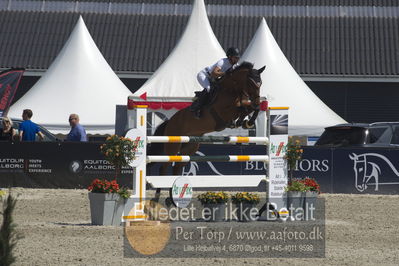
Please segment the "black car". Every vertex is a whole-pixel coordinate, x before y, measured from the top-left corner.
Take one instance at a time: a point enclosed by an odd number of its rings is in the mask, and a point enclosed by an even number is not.
[[[38,125],[40,129],[40,130],[43,134],[44,139],[42,140],[45,141],[51,142],[55,141],[59,141],[58,140],[55,135],[54,135],[41,125]],[[19,125],[24,121],[21,119],[9,118],[12,120],[13,124],[13,128],[17,130],[18,133]],[[3,118],[1,116],[0,118],[0,128],[4,127],[2,122]],[[38,136],[36,136],[36,140],[38,140]]]
[[[341,124],[334,126],[325,128],[325,130],[316,143],[315,146],[322,146],[337,147],[344,146],[383,147],[398,147],[399,143],[399,122],[378,122],[370,124],[358,123],[353,123]]]

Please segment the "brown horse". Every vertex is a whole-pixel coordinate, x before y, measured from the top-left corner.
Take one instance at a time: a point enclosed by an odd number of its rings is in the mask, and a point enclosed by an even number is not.
[[[253,124],[259,110],[260,99],[259,95],[261,83],[262,84],[260,75],[266,67],[262,67],[260,70],[253,69],[253,64],[244,61],[239,67],[232,71],[228,71],[218,82],[215,98],[208,106],[203,107],[202,115],[200,119],[196,119],[191,111],[187,108],[180,110],[157,128],[154,135],[161,136],[201,136],[207,133],[215,131],[220,131],[231,125],[233,121],[237,119],[242,121],[249,113],[255,110],[254,114],[250,120]],[[167,155],[193,155],[199,148],[199,143],[173,143],[157,144],[153,143],[149,149],[149,154],[158,155],[162,154]],[[175,163],[173,170],[173,175],[181,175],[182,169],[187,163]],[[172,163],[162,163],[159,175],[166,175],[168,166]]]

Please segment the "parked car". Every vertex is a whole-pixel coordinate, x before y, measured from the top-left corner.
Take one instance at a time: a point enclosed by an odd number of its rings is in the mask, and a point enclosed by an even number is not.
[[[344,146],[385,147],[399,147],[399,122],[378,122],[373,124],[355,123],[340,124],[331,127],[327,127],[314,146],[324,146],[335,147]]]
[[[55,135],[54,135],[41,125],[38,125],[40,129],[40,130],[43,134],[44,138],[43,141],[50,141],[48,142],[58,141],[58,140]],[[21,119],[11,118],[11,119],[13,122],[13,126],[17,131],[18,133],[19,125],[24,121]],[[0,119],[0,128],[4,127],[3,126],[2,122],[3,118],[1,116]],[[36,136],[36,140],[38,140],[38,136]]]

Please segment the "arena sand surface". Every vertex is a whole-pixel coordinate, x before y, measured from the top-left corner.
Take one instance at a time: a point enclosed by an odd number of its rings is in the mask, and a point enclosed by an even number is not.
[[[192,265],[315,265],[399,265],[399,196],[387,195],[359,195],[325,194],[321,195],[326,199],[326,257],[314,259],[282,258],[263,258],[199,259],[181,258],[151,259],[123,258],[123,227],[99,226],[91,226],[88,195],[86,190],[49,189],[32,189],[14,188],[12,193],[18,197],[15,219],[17,230],[23,237],[18,243],[16,249],[17,265]]]

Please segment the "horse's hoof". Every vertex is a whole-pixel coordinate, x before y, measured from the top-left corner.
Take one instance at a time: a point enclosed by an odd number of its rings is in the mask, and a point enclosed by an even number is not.
[[[237,128],[242,126],[242,121],[236,121],[235,126]]]
[[[165,205],[168,207],[175,206],[176,208],[176,206],[172,198],[170,197],[169,197],[165,199]]]
[[[254,128],[255,124],[249,124],[249,121],[247,120],[246,119],[243,123],[242,128],[246,129],[250,129]]]

